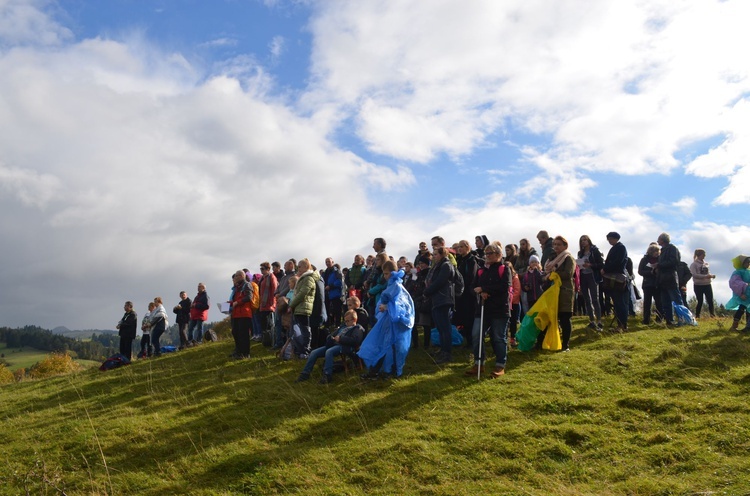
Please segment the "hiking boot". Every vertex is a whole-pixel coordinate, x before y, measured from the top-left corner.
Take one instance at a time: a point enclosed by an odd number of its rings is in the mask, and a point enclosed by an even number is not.
[[[591,321],[588,325],[589,328],[596,331],[597,330],[598,330],[596,323],[593,321]]]
[[[491,378],[498,378],[504,375],[505,373],[504,367],[500,366],[496,366],[495,369],[490,375]]]
[[[310,376],[310,374],[306,373],[302,372],[295,381],[296,383],[303,382],[309,380]]]
[[[476,376],[479,374],[483,374],[484,372],[484,366],[480,366],[476,364],[471,368],[463,373],[467,376]]]
[[[369,372],[360,375],[360,378],[364,380],[377,380],[379,375],[377,372],[371,371],[367,371]]]
[[[323,374],[319,382],[319,384],[328,384],[333,382],[333,378],[331,374]]]
[[[738,319],[735,319],[729,329],[731,331],[737,331],[738,326],[740,322]]]
[[[603,330],[603,326],[600,320],[596,325],[597,327],[597,331],[601,332]]]
[[[510,344],[511,348],[516,348],[518,347],[518,343],[515,337],[510,339]]]

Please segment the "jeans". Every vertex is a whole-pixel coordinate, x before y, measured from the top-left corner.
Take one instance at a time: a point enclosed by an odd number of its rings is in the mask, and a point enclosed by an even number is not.
[[[164,333],[166,329],[165,323],[162,319],[160,322],[156,324],[152,331],[152,343],[156,354],[160,354],[161,352],[160,338]]]
[[[450,313],[451,305],[443,305],[441,306],[432,308],[432,315],[435,325],[438,330],[440,338],[440,352],[450,356],[452,352],[451,328]]]
[[[302,349],[300,350],[300,354],[309,354],[311,350],[311,341],[312,337],[310,323],[310,315],[301,315],[294,314],[294,320],[299,326],[302,337],[301,342]]]
[[[580,284],[581,291],[585,304],[588,317],[591,322],[595,321],[600,322],[601,320],[601,309],[598,297],[598,286],[593,273],[581,273]]]
[[[190,321],[188,329],[188,340],[191,341],[193,340],[199,343],[202,342],[203,332],[203,321],[194,319]]]
[[[683,303],[679,288],[673,288],[669,289],[661,288],[661,299],[663,315],[668,325],[674,323],[673,316],[673,309],[672,304],[673,302],[678,305],[682,305]]]
[[[711,284],[706,285],[694,285],[694,289],[697,301],[696,310],[696,318],[700,316],[701,310],[703,305],[704,297],[705,296],[709,311],[709,313],[712,317],[714,316],[713,293]]]
[[[149,357],[153,355],[153,348],[151,345],[151,338],[150,334],[143,334],[140,343],[141,350],[144,354],[144,356],[149,356]]]
[[[485,329],[480,329],[480,317],[475,317],[474,324],[472,334],[473,334],[474,352],[475,359],[482,363],[485,361],[485,347],[482,346],[481,355],[479,348],[480,342],[484,345],[484,332],[488,327],[490,330],[490,339],[495,355],[495,365],[498,367],[505,367],[507,359],[507,333],[509,317],[499,317],[485,318],[484,325]]]
[[[335,345],[327,349],[323,346],[311,351],[306,362],[305,366],[302,371],[302,374],[310,375],[312,372],[316,361],[322,357],[326,357],[323,368],[323,373],[326,375],[332,375],[333,371],[333,363],[335,357],[342,354],[342,345]]]
[[[284,335],[284,331],[282,323],[281,314],[277,309],[274,313],[275,313],[275,325],[274,342],[273,346],[276,350],[282,348],[285,342]]]
[[[623,329],[627,329],[627,323],[629,311],[630,296],[630,292],[626,290],[624,291],[608,291],[607,294],[611,297],[615,315],[620,325]]]
[[[262,336],[262,332],[263,328],[261,320],[259,311],[254,311],[252,317],[252,336],[255,338],[259,338]]]

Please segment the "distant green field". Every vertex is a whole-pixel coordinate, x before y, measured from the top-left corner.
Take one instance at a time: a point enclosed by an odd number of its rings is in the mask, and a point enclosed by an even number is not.
[[[18,348],[7,349],[7,343],[0,342],[0,353],[5,355],[3,359],[7,362],[9,370],[14,371],[21,368],[28,368],[45,358],[49,352],[33,348],[25,345],[20,352]],[[87,368],[100,365],[100,362],[88,360],[77,359],[76,362]]]

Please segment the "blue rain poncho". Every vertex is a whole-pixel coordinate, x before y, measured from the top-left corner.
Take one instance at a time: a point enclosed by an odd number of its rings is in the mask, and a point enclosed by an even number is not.
[[[414,305],[411,297],[402,284],[404,273],[403,269],[391,274],[386,287],[381,294],[379,304],[386,305],[387,311],[379,311],[376,315],[377,322],[368,333],[361,346],[358,354],[368,368],[374,366],[381,358],[385,357],[382,370],[387,373],[391,373],[395,364],[395,375],[400,377],[411,342],[411,331],[414,325],[415,314]]]

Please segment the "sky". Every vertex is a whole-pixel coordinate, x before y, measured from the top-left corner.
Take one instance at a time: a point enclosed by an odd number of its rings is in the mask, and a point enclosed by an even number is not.
[[[661,232],[668,232],[688,264],[696,247],[706,249],[718,302],[728,300],[732,257],[750,253],[750,229],[744,216],[750,202],[750,29],[750,2],[739,0],[562,1],[514,0],[422,1],[198,0],[0,0],[0,325],[109,329],[121,318],[123,301],[132,300],[141,316],[152,297],[162,296],[169,309],[184,289],[192,297],[203,281],[214,303],[227,299],[232,272],[245,266],[257,273],[260,262],[307,258],[320,267],[327,256],[348,266],[356,253],[371,254],[373,237],[385,237],[390,255],[414,257],[419,242],[440,234],[450,243],[482,234],[506,244],[534,238],[539,230],[567,237],[574,252],[583,233],[607,253],[606,232],[617,231],[636,264]],[[222,316],[213,308],[209,321]]]

